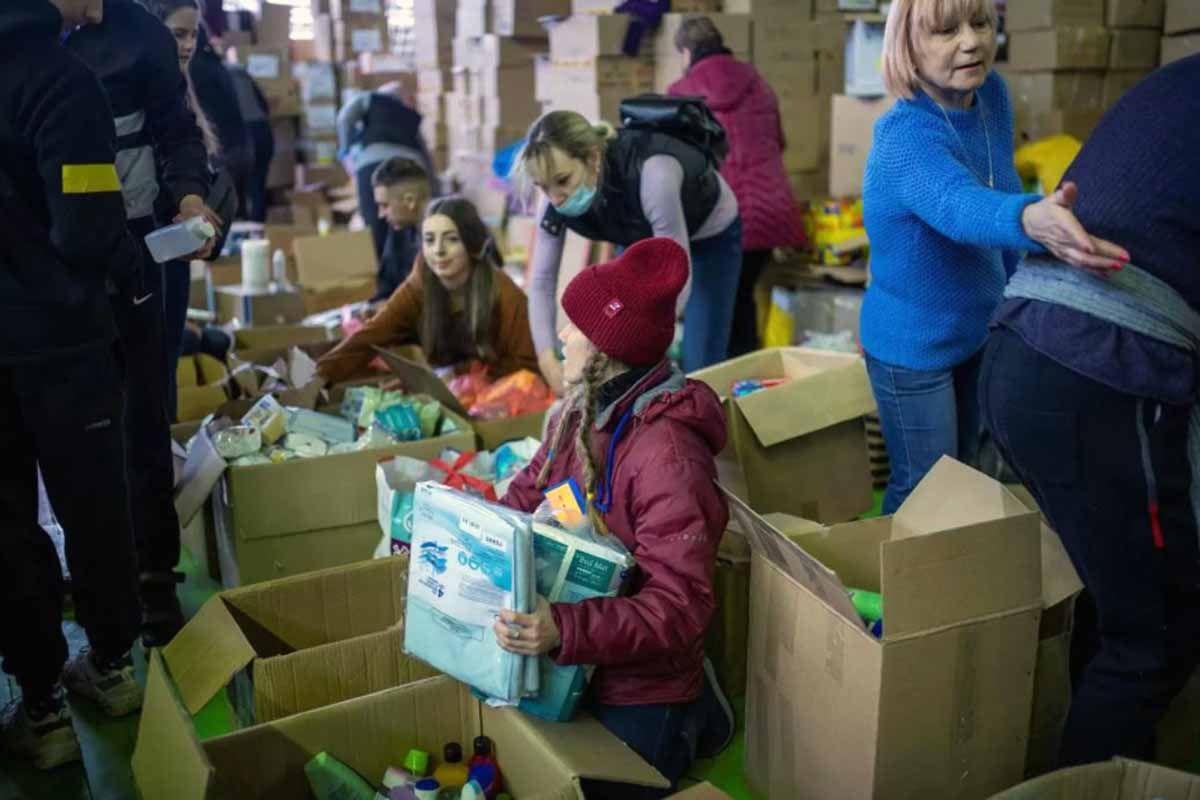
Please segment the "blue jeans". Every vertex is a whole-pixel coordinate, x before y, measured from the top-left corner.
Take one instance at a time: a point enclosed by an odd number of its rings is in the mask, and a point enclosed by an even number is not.
[[[948,370],[912,370],[884,363],[867,354],[866,361],[890,461],[891,472],[882,507],[883,514],[893,514],[943,454],[972,465],[976,458],[981,424],[979,397],[979,380],[982,357],[978,354]]]
[[[721,233],[711,238],[690,242],[692,269],[691,293],[685,308],[684,332],[681,347],[682,368],[686,374],[727,359],[739,279],[742,267],[742,224],[739,217]]]

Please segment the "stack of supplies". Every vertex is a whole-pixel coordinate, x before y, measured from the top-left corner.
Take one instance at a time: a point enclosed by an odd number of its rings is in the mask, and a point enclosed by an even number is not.
[[[511,703],[538,692],[538,660],[506,652],[499,646],[493,627],[502,609],[530,614],[536,602],[533,569],[533,551],[529,516],[436,483],[422,482],[416,487],[404,651],[488,695]]]

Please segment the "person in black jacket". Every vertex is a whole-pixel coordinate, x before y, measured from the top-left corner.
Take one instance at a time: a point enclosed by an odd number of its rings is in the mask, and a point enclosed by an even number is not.
[[[268,183],[272,160],[275,155],[275,140],[271,123],[269,103],[256,82],[243,67],[237,64],[226,64],[251,143],[251,167],[245,183],[238,186],[240,208],[242,216],[249,221],[263,223],[266,219],[268,200]]]
[[[0,79],[0,454],[0,550],[0,653],[23,695],[3,713],[3,737],[8,748],[44,770],[81,757],[60,680],[100,702],[109,713],[124,714],[141,706],[141,691],[134,679],[130,651],[140,624],[136,563],[125,470],[121,386],[122,362],[107,285],[123,300],[143,254],[128,231],[115,163],[116,137],[108,105],[96,76],[57,42],[62,28],[100,20],[100,0],[10,0],[0,5],[0,51],[5,54]],[[67,664],[68,647],[62,632],[63,579],[55,546],[38,524],[38,468],[53,508],[63,528],[77,618],[87,633],[91,647]]]
[[[382,256],[379,261],[377,275],[377,290],[371,302],[382,303],[388,300],[410,274],[420,249],[420,225],[430,199],[428,175],[420,164],[405,158],[395,157],[383,162],[372,175],[373,196],[378,210],[377,215],[389,228]]]
[[[96,72],[105,88],[118,136],[117,166],[131,231],[139,240],[156,227],[154,208],[160,192],[168,194],[170,208],[179,210],[175,219],[203,216],[219,228],[222,222],[203,200],[209,189],[207,155],[195,118],[187,104],[187,85],[179,64],[176,44],[164,26],[134,0],[105,0],[103,23],[75,30],[66,38],[66,46]],[[180,529],[173,502],[173,472],[167,404],[168,364],[165,342],[162,266],[153,262],[147,250],[133,281],[133,293],[128,302],[115,302],[116,318],[126,362],[126,405],[127,459],[144,610],[143,642],[156,647],[172,639],[183,621],[175,589],[181,577],[174,571],[180,555]]]
[[[381,164],[391,158],[404,158],[422,165],[429,176],[431,195],[438,195],[433,164],[420,130],[422,117],[413,107],[413,99],[400,82],[392,82],[373,92],[360,94],[339,111],[336,123],[339,143],[339,155],[355,178],[361,215],[366,226],[371,230],[377,258],[382,258],[389,231],[388,223],[379,216],[374,197],[372,177]]]

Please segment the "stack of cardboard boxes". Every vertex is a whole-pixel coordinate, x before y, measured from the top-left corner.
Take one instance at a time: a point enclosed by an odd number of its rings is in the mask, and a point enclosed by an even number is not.
[[[1062,132],[1085,140],[1101,116],[1129,89],[1157,67],[1163,18],[1163,0],[1032,0],[1008,4],[1006,23],[1010,33],[1009,62],[1006,70],[1014,111],[1014,131],[1018,142],[1030,141]]]
[[[1161,63],[1165,64],[1200,52],[1200,4],[1192,0],[1167,0],[1166,5],[1163,31],[1165,35],[1161,43]]]
[[[338,80],[337,72],[333,64],[318,61],[296,64],[296,72],[301,84],[303,111],[301,128],[306,165],[331,165],[336,162],[338,145],[336,124],[339,107]]]
[[[364,53],[386,53],[390,50],[386,16],[381,0],[313,0],[314,42],[317,59],[328,63],[352,60]]]
[[[829,0],[726,0],[726,10],[749,14],[753,22],[751,49],[755,66],[772,87],[778,97],[785,143],[784,160],[798,202],[820,198],[828,193],[830,169],[829,150],[830,121],[835,96],[843,91],[845,25],[836,3]]]
[[[605,120],[615,125],[619,122],[619,106],[622,99],[653,90],[655,76],[651,36],[644,37],[635,56],[626,55],[621,48],[631,18],[624,15],[581,13],[573,6],[573,14],[550,28],[549,57],[540,63],[537,74],[536,93],[544,111],[569,110],[577,112],[592,120]]]
[[[257,83],[268,105],[275,142],[275,154],[268,176],[268,189],[284,188],[292,184],[298,140],[298,125],[302,110],[300,89],[294,78],[288,43],[288,7],[264,2],[256,34],[249,31],[235,31],[227,33],[226,38],[234,42],[226,51],[227,59],[242,66]],[[259,44],[252,43],[256,37]]]
[[[444,95],[453,89],[452,68],[456,10],[455,0],[414,0],[415,36],[418,95],[417,102],[418,110],[422,115],[422,134],[438,170],[444,170],[448,165],[449,136]]]

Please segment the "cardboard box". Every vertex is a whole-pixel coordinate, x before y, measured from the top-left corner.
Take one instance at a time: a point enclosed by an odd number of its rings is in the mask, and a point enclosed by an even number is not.
[[[1075,601],[1083,586],[1060,539],[1043,515],[1040,523],[1041,533],[1042,597],[1043,611],[1039,626],[1039,636],[1025,774],[1029,778],[1049,772],[1057,763],[1059,747],[1071,700],[1070,647]],[[1037,504],[1027,489],[1018,484],[1005,487],[1030,510],[1038,511]]]
[[[1166,0],[1163,33],[1168,35],[1193,31],[1200,31],[1200,5],[1193,0]]]
[[[292,346],[316,344],[333,341],[330,331],[322,327],[299,325],[284,325],[244,328],[234,331],[231,353],[243,361],[258,364],[268,364],[275,359],[266,360],[267,356]]]
[[[615,13],[615,9],[621,4],[623,0],[571,0],[571,13],[575,15],[610,15]],[[679,13],[701,13],[705,14],[720,13],[723,9],[723,0],[674,0],[670,5],[672,11]]]
[[[230,48],[226,51],[228,58],[246,69],[249,75],[257,81],[273,81],[291,78],[291,72],[289,55],[285,45],[273,46],[261,45],[263,46],[246,46]]]
[[[1061,27],[1054,29],[1022,32],[1011,35],[1009,42],[1009,64],[1012,69],[1024,71],[1092,69],[1103,69],[1107,66],[1110,42],[1110,32],[1101,27]]]
[[[298,236],[293,242],[299,282],[306,290],[321,291],[374,279],[377,271],[377,265],[373,241],[368,230],[338,232],[323,236]]]
[[[490,4],[490,24],[489,31],[499,36],[509,37],[545,39],[548,34],[538,21],[544,17],[565,17],[571,13],[570,0],[492,0]]]
[[[378,17],[384,14],[384,8],[381,0],[331,0],[328,5],[328,12],[335,20],[345,20],[366,15]]]
[[[654,38],[655,82],[656,91],[665,93],[670,85],[682,78],[686,71],[685,56],[675,49],[674,39],[683,23],[696,14],[670,13],[663,15],[658,31]],[[741,61],[751,61],[752,35],[751,16],[743,14],[714,14],[706,14],[721,33],[726,47]]]
[[[223,363],[205,354],[181,357],[176,368],[177,397],[176,410],[176,419],[182,422],[202,419],[217,408],[228,399],[226,383],[228,372]]]
[[[1111,28],[1151,28],[1159,30],[1163,29],[1165,8],[1164,0],[1106,0],[1106,25]]]
[[[588,14],[577,14],[563,20],[549,28],[550,58],[555,63],[573,63],[584,62],[602,56],[618,56],[623,54],[622,46],[628,26],[628,19],[622,15],[601,16]],[[638,55],[649,56],[653,53],[652,36],[644,36]]]
[[[813,7],[812,0],[724,0],[722,9],[725,13],[734,14],[747,14],[752,15],[759,19],[782,20],[790,17],[808,19],[812,17]]]
[[[200,742],[180,698],[176,682],[157,651],[152,654],[137,747],[132,761],[135,782],[144,800],[215,800],[219,798],[260,798],[264,800],[290,800],[311,796],[303,766],[319,752],[326,751],[371,781],[376,781],[412,747],[437,754],[447,741],[468,743],[481,734],[491,738],[503,770],[506,791],[523,800],[583,800],[582,779],[658,787],[668,786],[666,780],[593,719],[585,717],[567,724],[542,722],[512,709],[495,710],[479,704],[461,684],[442,676],[382,691]]]
[[[1158,30],[1148,29],[1116,29],[1111,32],[1112,36],[1109,53],[1108,68],[1112,70],[1139,70],[1146,71],[1154,69],[1159,63],[1160,36]]]
[[[332,134],[336,135],[338,107],[336,103],[322,103],[310,103],[304,107],[302,134],[308,138],[312,138]]]
[[[722,538],[718,553],[714,578],[714,591],[717,601],[716,613],[706,634],[705,650],[713,665],[720,686],[730,698],[743,697],[746,691],[750,624],[749,611],[751,553],[749,544],[736,522],[732,522]],[[724,481],[724,476],[718,476],[724,486],[733,491]]]
[[[859,195],[862,191],[863,174],[872,143],[875,123],[894,104],[894,98],[867,99],[836,95],[832,98],[830,140],[830,176],[829,195],[836,197]]]
[[[260,12],[257,27],[257,41],[260,46],[288,48],[290,38],[290,19],[291,5],[263,2],[260,7]]]
[[[318,235],[316,228],[298,225],[267,223],[263,229],[263,235],[269,242],[270,250],[273,255],[276,250],[283,250],[287,264],[287,276],[289,281],[293,283],[299,283],[295,260],[294,244],[295,238]]]
[[[262,325],[285,325],[299,322],[306,316],[303,300],[298,291],[282,289],[276,291],[264,290],[249,290],[240,285],[217,287],[215,291],[215,312],[218,323],[223,324],[236,320],[247,326]]]
[[[872,508],[873,498],[862,417],[876,409],[862,359],[858,356],[804,348],[779,348],[756,352],[693,373],[690,377],[704,382],[726,400],[730,440],[747,479],[751,505],[762,512],[784,512],[824,522],[836,522],[854,518]],[[788,378],[786,384],[737,398],[729,398],[734,381],[750,378]]]
[[[824,198],[829,194],[830,182],[830,173],[828,163],[816,170],[789,172],[788,177],[794,199],[800,204],[810,201]]]
[[[396,446],[308,459],[298,459],[277,464],[229,468],[213,496],[214,509],[223,583],[231,588],[371,558],[379,540],[374,475],[377,460],[398,454],[425,460],[436,458],[446,446],[465,452],[474,448],[475,436],[468,422],[447,409],[444,415],[457,426],[456,432]]]
[[[402,556],[369,561],[222,592],[210,598],[161,654],[175,681],[184,707],[189,715],[195,715],[221,690],[228,686],[239,727],[249,727],[438,675],[430,667],[403,654],[402,633],[407,586],[408,558]]]
[[[479,451],[491,451],[510,441],[527,438],[541,439],[546,412],[541,412],[502,419],[484,420],[471,417],[442,379],[432,372],[428,365],[377,347],[380,356],[409,393],[427,395],[438,401],[442,406],[462,418],[468,419],[476,434]]]
[[[1109,72],[1104,77],[1102,101],[1104,110],[1110,108],[1118,102],[1124,94],[1148,76],[1151,71],[1133,71],[1131,72]]]
[[[1103,99],[1104,93],[1105,75],[1095,72],[1015,72],[1006,77],[1013,108],[1032,113],[1047,112],[1058,109],[1071,109],[1081,111],[1099,111],[1105,107]]]
[[[338,285],[316,290],[303,287],[303,296],[306,313],[310,316],[341,307],[368,301],[376,294],[376,278],[372,278],[348,279]]]
[[[1015,0],[1007,6],[1005,22],[1006,30],[1010,32],[1021,32],[1070,26],[1103,26],[1105,17],[1105,0]]]
[[[752,788],[775,797],[835,798],[908,797],[985,797],[1015,784],[1023,777],[1042,600],[1039,518],[996,482],[950,458],[939,461],[894,516],[824,528],[796,519],[786,530],[770,523],[733,498],[730,511],[749,534],[753,547],[749,691],[746,724],[746,776]],[[882,640],[868,633],[845,591],[847,586],[882,592],[884,613]]]
[[[1109,762],[1069,768],[1035,779],[994,795],[991,800],[1038,800],[1052,798],[1056,800],[1092,800],[1099,797],[1108,800],[1163,800],[1167,798],[1188,798],[1200,793],[1200,776],[1174,770],[1152,764],[1121,758]]]
[[[654,63],[652,59],[636,59],[624,57],[602,57],[584,64],[559,64],[549,63],[543,68],[535,71],[535,97],[540,100],[567,97],[580,93],[594,93],[610,90],[630,96],[651,91],[654,83]]]
[[[487,0],[458,0],[455,28],[456,38],[483,36],[487,31]]]
[[[1059,134],[1066,134],[1072,136],[1082,142],[1086,141],[1102,117],[1102,111],[1078,111],[1060,109],[1047,112],[1029,113],[1019,111],[1014,113],[1014,135],[1018,143],[1034,141]]]
[[[1177,60],[1182,59],[1200,52],[1200,32],[1189,34],[1163,37],[1161,41],[1161,64],[1165,65]]]
[[[823,97],[796,97],[788,96],[786,101],[780,97],[780,121],[786,146],[783,152],[784,168],[789,171],[804,171],[818,168],[828,152],[827,147],[828,125],[828,102]]]

